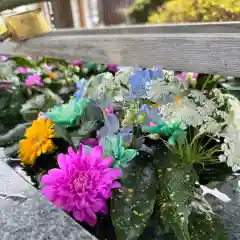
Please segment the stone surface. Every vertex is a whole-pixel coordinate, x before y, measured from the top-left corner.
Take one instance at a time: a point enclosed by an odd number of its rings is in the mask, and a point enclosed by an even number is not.
[[[215,187],[220,191],[224,193],[229,196],[232,200],[231,202],[225,203],[212,196],[207,196],[207,199],[213,208],[214,212],[218,214],[224,221],[229,231],[229,240],[239,240],[240,238],[240,192],[237,186],[240,179],[240,176],[230,176],[225,179],[225,181],[218,183]]]
[[[96,238],[89,234],[84,228],[79,225],[62,211],[56,208],[49,202],[41,196],[39,192],[22,178],[12,169],[6,164],[6,158],[0,148],[0,237],[1,240],[73,240],[94,240]]]

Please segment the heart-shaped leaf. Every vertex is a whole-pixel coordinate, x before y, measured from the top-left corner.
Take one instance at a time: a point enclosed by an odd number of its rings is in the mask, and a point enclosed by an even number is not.
[[[195,183],[197,180],[197,176],[193,169],[191,165],[181,165],[178,157],[165,149],[163,152],[163,149],[158,149],[156,152],[156,157],[155,162],[159,165],[158,174],[158,181],[160,192],[158,196],[158,201],[160,204],[161,214],[163,219],[168,222],[171,227],[175,233],[179,240],[191,240],[188,230],[188,217],[191,213],[191,203],[193,199],[195,188]]]
[[[111,217],[115,230],[117,240],[132,240],[137,239],[143,231],[153,211],[156,195],[156,175],[155,168],[152,166],[150,156],[142,152],[133,159],[127,167],[122,170],[122,174],[121,179],[122,189],[114,193],[111,204]]]

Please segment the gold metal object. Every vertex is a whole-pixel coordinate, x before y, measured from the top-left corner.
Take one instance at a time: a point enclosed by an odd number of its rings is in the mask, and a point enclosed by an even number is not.
[[[18,14],[5,17],[6,26],[7,26],[9,34],[10,34],[12,39],[15,40],[25,40],[45,34],[51,31],[51,28],[47,22],[47,21],[43,12],[41,9],[38,9],[34,10]]]

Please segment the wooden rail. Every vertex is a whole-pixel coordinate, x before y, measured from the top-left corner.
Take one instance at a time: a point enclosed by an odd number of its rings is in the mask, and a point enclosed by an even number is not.
[[[61,29],[41,37],[18,43],[7,42],[0,44],[0,54],[25,55],[39,56],[43,55],[68,59],[77,59],[82,58],[89,61],[93,61],[101,63],[115,63],[119,65],[132,66],[151,67],[155,65],[159,65],[167,69],[183,71],[190,71],[240,77],[240,22],[233,23],[221,23],[161,25],[122,27],[114,27],[108,28],[79,30],[73,29]]]

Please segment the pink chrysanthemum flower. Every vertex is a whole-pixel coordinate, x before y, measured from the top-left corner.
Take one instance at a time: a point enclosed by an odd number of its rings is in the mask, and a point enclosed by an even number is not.
[[[94,213],[100,212],[107,215],[108,209],[106,200],[110,198],[112,195],[111,189],[119,188],[121,187],[120,183],[116,181],[120,176],[120,170],[110,168],[112,161],[112,157],[103,158],[103,148],[99,146],[92,148],[90,152],[86,150],[84,145],[80,144],[78,152],[75,152],[70,146],[68,150],[68,154],[58,154],[58,164],[61,169],[53,169],[49,170],[48,175],[43,176],[41,182],[45,185],[42,190],[43,195],[57,206],[58,206],[68,212],[72,212],[73,217],[77,220],[86,222],[93,227],[96,223],[96,214]]]
[[[29,68],[25,67],[21,67],[18,69],[20,73],[28,73],[29,72]]]
[[[81,60],[74,60],[70,63],[74,66],[79,66],[79,67],[83,65],[84,62]]]
[[[38,75],[29,75],[25,81],[26,86],[29,87],[33,86],[34,85],[40,86],[44,86],[43,82],[41,81],[41,77]]]

